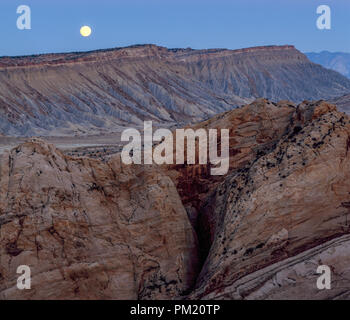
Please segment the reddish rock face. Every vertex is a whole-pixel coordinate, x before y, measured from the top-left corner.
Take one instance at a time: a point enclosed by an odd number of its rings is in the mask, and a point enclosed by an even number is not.
[[[196,128],[230,128],[230,169],[226,176],[211,176],[206,166],[124,166],[117,155],[105,162],[83,158],[67,157],[54,147],[40,140],[29,141],[1,157],[0,168],[0,299],[138,299],[186,298],[195,299],[350,299],[350,218],[350,119],[326,102],[304,102],[296,106],[286,101],[275,104],[261,98],[251,104],[198,124]],[[36,289],[24,292],[16,289],[16,267],[24,264],[30,265],[33,273],[32,286]],[[317,267],[324,264],[332,268],[332,290],[317,290]]]

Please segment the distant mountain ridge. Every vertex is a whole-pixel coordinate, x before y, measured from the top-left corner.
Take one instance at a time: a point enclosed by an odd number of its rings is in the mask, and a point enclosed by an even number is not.
[[[309,61],[306,56],[292,46],[273,46],[257,47],[237,50],[217,49],[200,50],[186,49],[169,49],[153,45],[139,45],[130,47],[78,53],[50,54],[21,57],[0,57],[0,133],[7,135],[64,135],[99,134],[114,131],[120,131],[124,126],[141,125],[143,120],[152,120],[158,123],[173,125],[180,125],[197,122],[251,101],[256,98],[263,97],[273,100],[289,100],[297,102],[304,100],[332,99],[350,93],[350,81],[338,73],[324,68]]]
[[[326,68],[331,69],[338,72],[347,77],[350,78],[350,53],[322,51],[323,52],[317,53],[312,53],[314,52],[306,53],[306,55],[312,62],[317,63],[321,65]]]
[[[349,115],[350,115],[350,94],[349,94],[330,100],[330,102],[336,105],[339,111],[344,112]]]

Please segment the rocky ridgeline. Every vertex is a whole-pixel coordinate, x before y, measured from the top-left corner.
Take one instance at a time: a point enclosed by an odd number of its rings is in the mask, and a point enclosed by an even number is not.
[[[350,283],[348,277],[350,273],[349,237],[350,227],[349,220],[350,186],[348,177],[350,167],[350,121],[349,117],[337,111],[335,106],[324,102],[312,103],[303,103],[296,107],[290,104],[273,105],[267,102],[260,101],[254,105],[260,105],[261,114],[257,111],[255,121],[246,121],[245,142],[235,148],[254,154],[249,161],[233,170],[210,195],[199,211],[200,231],[206,230],[210,237],[204,238],[204,244],[208,251],[192,298],[239,299],[266,299],[277,298],[292,299],[296,298],[315,299],[350,298]],[[333,271],[332,290],[320,291],[316,286],[318,265],[330,265]],[[258,139],[262,132],[266,133],[269,141]],[[285,114],[284,121],[277,120],[276,114]],[[259,121],[262,117],[271,119],[270,124]],[[252,111],[249,105],[244,114],[248,114]],[[241,132],[237,130],[236,136],[240,138]]]
[[[80,135],[103,134],[122,130],[126,126],[139,126],[145,119],[166,125],[183,125],[208,119],[217,114],[252,101],[256,98],[265,97],[275,101],[283,99],[294,101],[325,99],[334,98],[350,92],[350,80],[333,71],[312,63],[301,53],[292,46],[273,46],[252,48],[237,50],[217,49],[203,50],[181,49],[169,49],[152,45],[141,45],[132,47],[81,53],[53,54],[23,57],[0,57],[0,134],[25,136],[44,135]]]
[[[350,298],[350,203],[350,118],[337,111],[335,106],[321,101],[296,105],[286,101],[274,103],[261,99],[249,105],[224,113],[198,125],[205,128],[229,128],[231,157],[229,174],[221,178],[209,176],[204,166],[124,166],[117,155],[105,162],[91,159],[65,156],[53,146],[39,140],[31,140],[2,155],[0,163],[0,299],[160,299],[164,298],[265,299],[278,298],[327,299]],[[316,288],[317,268],[321,263],[332,267],[332,289],[320,291]],[[32,270],[32,290],[21,291],[16,288],[17,275],[16,270],[19,265],[29,265]]]

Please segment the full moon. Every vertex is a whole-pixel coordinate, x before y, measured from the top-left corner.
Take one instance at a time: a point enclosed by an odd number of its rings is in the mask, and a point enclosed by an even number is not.
[[[90,27],[88,26],[83,26],[82,28],[81,26],[80,33],[83,37],[88,37],[90,36],[92,31]]]

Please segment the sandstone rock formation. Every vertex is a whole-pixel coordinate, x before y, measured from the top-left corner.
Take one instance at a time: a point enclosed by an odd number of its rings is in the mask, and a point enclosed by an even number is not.
[[[350,285],[348,278],[350,271],[349,231],[350,232],[348,204],[350,200],[350,119],[336,110],[335,106],[323,102],[315,103],[303,103],[296,107],[275,106],[275,113],[277,108],[290,108],[290,112],[285,112],[290,125],[283,127],[282,121],[280,129],[285,129],[284,134],[262,153],[237,170],[233,170],[213,192],[205,206],[213,210],[201,210],[211,235],[208,254],[191,298],[261,299],[272,298],[303,299],[349,297]],[[320,291],[316,288],[317,273],[317,265],[329,264],[333,271],[334,276],[332,290]],[[251,130],[251,136],[254,140],[258,131]],[[255,124],[247,122],[247,127],[251,127]],[[271,119],[275,119],[271,111]]]
[[[67,157],[51,145],[37,140],[27,142],[1,157],[0,166],[0,299],[7,299],[90,299],[158,299],[162,298],[191,299],[350,299],[350,118],[337,110],[334,105],[324,102],[304,102],[298,105],[285,101],[275,103],[260,99],[251,104],[225,113],[197,125],[197,127],[230,129],[230,169],[228,175],[220,177],[210,176],[206,166],[191,165],[153,166],[124,166],[117,155],[106,161]],[[29,263],[33,271],[33,289],[23,293],[16,289],[16,266]],[[318,265],[328,265],[332,271],[332,290],[318,290],[316,286],[318,276],[316,272]]]
[[[214,49],[209,50],[169,49],[152,45],[145,45],[83,53],[55,54],[24,57],[0,57],[0,133],[19,136],[103,134],[107,132],[122,130],[122,126],[140,125],[144,119],[170,125],[194,123],[251,101],[255,98],[264,97],[274,100],[288,99],[294,101],[335,98],[350,92],[350,80],[333,71],[312,63],[301,53],[292,46],[277,46],[261,47],[238,50]]]
[[[38,139],[24,144],[3,155],[0,164],[0,299],[162,299],[180,296],[188,291],[194,283],[197,272],[197,240],[172,181],[152,168],[122,166],[118,155],[106,163],[86,158],[75,159],[65,156],[54,147]],[[32,271],[32,290],[18,291],[16,270],[19,265],[29,265]]]

